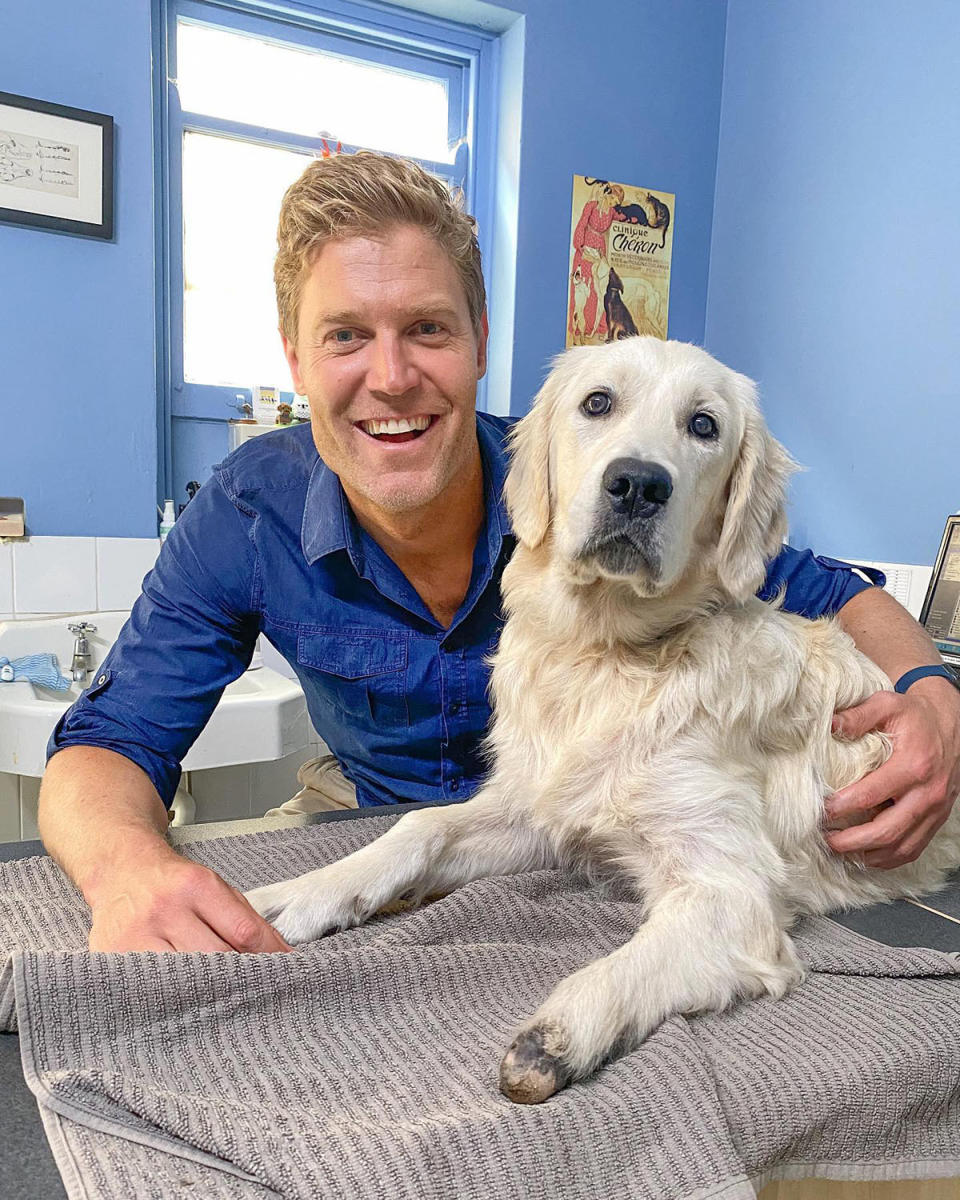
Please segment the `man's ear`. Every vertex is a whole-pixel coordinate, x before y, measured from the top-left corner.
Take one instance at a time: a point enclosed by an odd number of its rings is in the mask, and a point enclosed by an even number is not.
[[[477,361],[478,381],[484,377],[487,369],[487,346],[489,335],[489,327],[486,309],[484,309],[481,319],[481,324],[477,334]]]
[[[286,336],[281,327],[280,332],[283,348],[290,370],[295,392],[299,395],[306,395],[306,390],[300,370],[299,358],[296,347]]]
[[[745,429],[731,477],[727,504],[718,546],[717,566],[720,583],[736,601],[743,602],[756,592],[764,583],[767,563],[779,552],[787,527],[785,507],[787,483],[797,466],[785,449],[768,431],[758,408],[755,384],[744,376],[735,374],[736,387],[745,415]]]
[[[556,373],[552,372],[536,397],[529,413],[511,429],[509,437],[510,465],[504,488],[504,496],[515,534],[521,542],[531,548],[538,546],[545,538],[551,521],[550,456],[551,426],[557,390]]]

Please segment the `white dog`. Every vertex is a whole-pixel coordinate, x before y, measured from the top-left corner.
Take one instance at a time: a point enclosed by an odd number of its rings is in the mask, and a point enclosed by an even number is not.
[[[884,762],[890,748],[881,734],[846,743],[831,737],[832,714],[891,684],[832,620],[807,621],[754,598],[784,534],[784,491],[793,463],[762,424],[752,383],[692,346],[636,336],[607,346],[572,349],[559,358],[532,410],[515,429],[507,498],[519,544],[502,580],[507,622],[493,664],[492,771],[487,784],[468,803],[409,813],[381,839],[325,869],[249,892],[251,903],[292,943],[361,922],[395,897],[449,890],[475,877],[552,866],[616,869],[645,897],[646,919],[628,944],[563,980],[519,1032],[501,1065],[501,1088],[514,1101],[537,1102],[593,1070],[616,1049],[637,1044],[670,1014],[722,1009],[739,997],[780,996],[803,974],[786,931],[796,916],[930,891],[960,859],[960,824],[952,817],[917,862],[889,871],[867,870],[829,852],[821,833],[824,797]]]

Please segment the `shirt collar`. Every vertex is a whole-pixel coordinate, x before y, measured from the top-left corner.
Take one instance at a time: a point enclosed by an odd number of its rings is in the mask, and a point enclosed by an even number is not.
[[[311,473],[305,499],[301,533],[301,546],[307,562],[312,565],[322,557],[339,550],[346,549],[358,571],[362,571],[362,552],[358,532],[338,476],[319,457]]]
[[[306,493],[301,533],[301,546],[306,559],[311,565],[321,558],[336,551],[346,549],[358,573],[363,573],[363,552],[359,529],[353,517],[338,477],[319,457],[311,473]],[[494,424],[477,417],[477,436],[484,469],[484,493],[488,547],[491,564],[497,560],[504,537],[515,537],[503,497],[503,490],[507,469],[507,458],[503,446],[503,436]]]
[[[497,552],[504,537],[515,537],[504,499],[504,486],[507,473],[508,459],[504,444],[504,435],[493,422],[488,422],[478,415],[477,424],[478,441],[483,461],[485,484],[485,502],[488,515],[488,533],[491,539],[496,536]],[[492,554],[491,561],[497,556]]]

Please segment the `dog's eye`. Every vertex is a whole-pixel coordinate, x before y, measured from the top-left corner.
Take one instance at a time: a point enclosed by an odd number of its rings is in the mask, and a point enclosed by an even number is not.
[[[704,412],[698,412],[693,415],[688,423],[688,430],[695,436],[704,440],[712,440],[716,438],[719,432],[717,424],[713,417]]]
[[[612,400],[608,393],[601,391],[594,391],[589,394],[581,404],[581,409],[586,415],[593,416],[598,416],[605,415],[610,412],[612,405]]]

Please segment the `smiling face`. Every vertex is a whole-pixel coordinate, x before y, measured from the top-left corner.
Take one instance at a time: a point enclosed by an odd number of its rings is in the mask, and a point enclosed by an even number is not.
[[[326,242],[312,261],[302,289],[296,346],[284,337],[284,347],[297,391],[309,398],[314,441],[325,464],[339,476],[347,496],[392,514],[417,512],[434,503],[474,468],[478,460],[475,418],[476,386],[486,366],[486,318],[479,332],[472,327],[464,288],[449,257],[423,229],[400,225],[376,239],[359,235]]]

